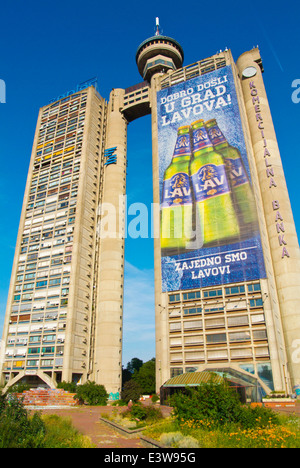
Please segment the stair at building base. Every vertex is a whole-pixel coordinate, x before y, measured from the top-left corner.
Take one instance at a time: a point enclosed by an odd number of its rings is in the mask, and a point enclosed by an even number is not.
[[[78,400],[74,399],[74,393],[70,393],[62,389],[50,389],[39,388],[35,389],[31,389],[17,394],[18,398],[23,400],[24,406],[74,406],[78,405]]]

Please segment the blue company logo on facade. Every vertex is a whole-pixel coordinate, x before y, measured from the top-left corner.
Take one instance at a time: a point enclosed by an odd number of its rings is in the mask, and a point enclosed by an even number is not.
[[[54,99],[50,100],[49,103],[52,103],[67,97],[78,92],[83,90],[91,86],[94,86],[96,89],[97,91],[97,85],[98,81],[97,78],[93,78],[89,80],[88,80],[77,85],[74,89],[70,90],[63,94],[59,96]]]
[[[111,147],[113,148],[109,148],[104,151],[104,156],[106,159],[106,163],[105,161],[104,166],[107,166],[113,164],[117,164],[117,156],[118,155],[114,154],[117,149],[117,147]]]
[[[6,85],[4,80],[0,79],[0,103],[6,103]]]

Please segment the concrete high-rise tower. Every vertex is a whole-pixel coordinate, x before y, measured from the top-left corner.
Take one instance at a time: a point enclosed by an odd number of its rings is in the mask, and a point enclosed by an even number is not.
[[[254,387],[259,386],[265,392],[284,389],[285,393],[300,392],[299,351],[300,315],[298,309],[300,285],[300,252],[276,138],[262,77],[263,67],[258,48],[244,53],[235,64],[229,49],[182,68],[183,50],[176,40],[159,35],[159,24],[156,35],[141,43],[136,56],[139,72],[149,83],[152,120],[153,180],[154,202],[161,206],[161,217],[156,219],[155,233],[160,233],[163,210],[169,207],[169,223],[179,205],[184,210],[189,205],[193,206],[192,221],[196,227],[201,212],[204,229],[202,243],[168,255],[162,254],[160,234],[154,240],[157,389],[171,378],[167,385],[176,385],[176,376],[191,372],[209,370],[225,372],[247,389],[249,399]],[[217,150],[226,164],[226,170],[221,177],[221,166],[214,166],[211,159],[193,176],[189,172],[190,181],[184,192],[180,169],[173,169],[173,179],[165,180],[164,174],[173,157],[178,127],[189,126],[194,156],[205,135],[192,129],[193,121],[208,123],[207,131]],[[238,236],[221,241],[220,232],[226,228],[220,215],[217,228],[220,240],[205,245],[205,227],[212,223],[220,209],[219,199],[226,190],[229,194],[239,228]],[[233,160],[223,148],[228,144],[237,149]],[[228,186],[218,193],[218,186],[226,178]],[[250,212],[256,213],[250,223]],[[183,213],[179,223],[185,219]]]
[[[118,90],[113,90],[109,104],[97,93],[94,80],[90,80],[51,102],[40,110],[35,134],[18,235],[4,326],[1,382],[12,385],[23,380],[32,385],[47,385],[54,388],[60,381],[84,382],[90,379],[105,385],[112,398],[118,398],[121,387],[124,242],[122,238],[106,239],[105,228],[101,227],[101,219],[106,213],[100,209],[108,202],[118,207],[118,196],[125,193],[125,183],[126,125],[114,133],[119,122],[113,109],[118,109]]]

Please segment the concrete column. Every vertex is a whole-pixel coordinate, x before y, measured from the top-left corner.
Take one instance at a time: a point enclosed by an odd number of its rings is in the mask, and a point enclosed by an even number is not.
[[[91,377],[99,384],[103,384],[109,394],[114,394],[115,399],[121,391],[122,367],[122,334],[123,312],[124,254],[124,238],[125,208],[123,204],[126,191],[126,164],[127,142],[127,122],[120,110],[123,106],[124,90],[114,89],[111,93],[107,111],[106,149],[116,147],[117,163],[104,166],[104,182],[102,202],[98,209],[100,220],[98,227],[99,243],[99,272],[97,289],[95,347],[94,369]]]
[[[237,65],[241,79],[241,83],[249,126],[261,193],[272,260],[284,334],[284,338],[292,387],[300,385],[300,314],[299,309],[300,287],[300,252],[286,183],[274,128],[259,63],[261,59],[258,49],[254,49],[241,55],[237,61]],[[257,71],[251,76],[243,76],[243,71],[249,67],[254,67]]]

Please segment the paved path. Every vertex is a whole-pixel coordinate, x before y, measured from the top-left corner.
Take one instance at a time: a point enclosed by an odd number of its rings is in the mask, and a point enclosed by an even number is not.
[[[70,418],[74,427],[81,433],[88,436],[97,448],[141,448],[143,447],[139,438],[128,438],[120,434],[99,420],[102,415],[110,413],[113,409],[110,407],[97,407],[85,406],[83,407],[75,407],[63,409],[56,408],[44,409],[43,408],[42,413],[47,414],[55,414],[62,417]]]
[[[274,411],[277,411],[281,413],[289,414],[293,414],[299,417],[300,417],[300,405],[297,400],[296,406],[294,407],[292,407],[272,408]]]

